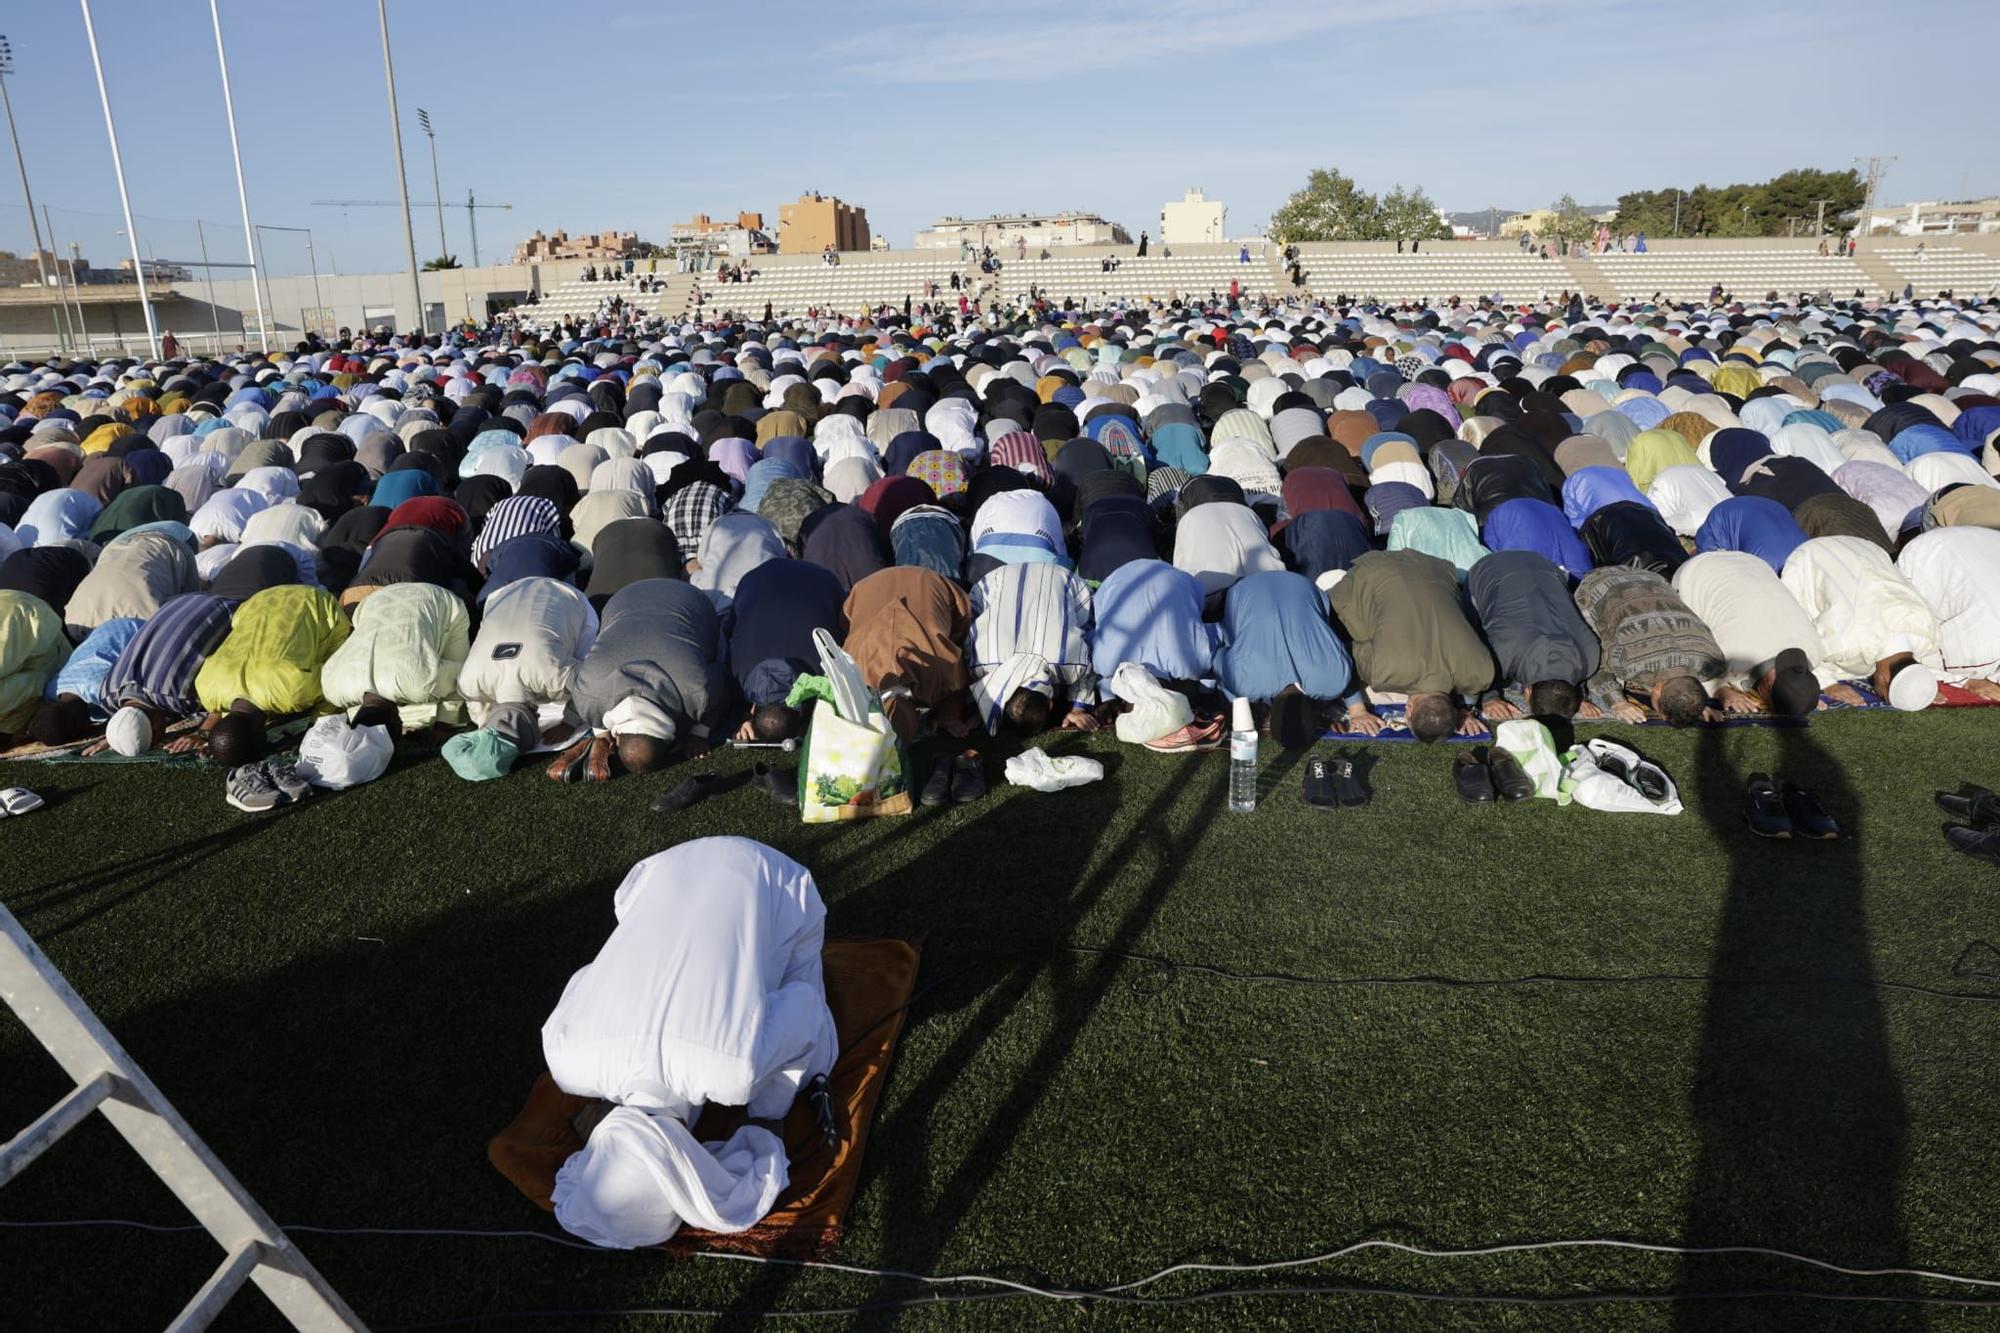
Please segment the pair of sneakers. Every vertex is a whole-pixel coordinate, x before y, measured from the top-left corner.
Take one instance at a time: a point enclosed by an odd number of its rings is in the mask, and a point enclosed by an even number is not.
[[[1839,824],[1825,810],[1814,793],[1790,781],[1776,782],[1769,775],[1754,772],[1746,785],[1745,806],[1746,821],[1752,832],[1761,837],[1780,839],[1799,837],[1811,840],[1833,840],[1840,836]]]
[[[230,771],[226,781],[226,800],[231,807],[250,813],[259,813],[303,800],[311,792],[311,786],[297,772],[294,760],[287,759],[268,759],[257,763],[244,765]]]

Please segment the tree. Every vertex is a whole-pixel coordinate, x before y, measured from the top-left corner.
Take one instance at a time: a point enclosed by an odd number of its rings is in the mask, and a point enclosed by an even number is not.
[[[428,261],[421,267],[425,272],[459,269],[460,265],[455,256],[448,254]]]
[[[1378,239],[1421,240],[1450,239],[1452,234],[1449,226],[1440,215],[1436,206],[1419,186],[1407,192],[1399,184],[1379,200],[1377,212],[1382,234]]]
[[[1280,244],[1377,239],[1382,238],[1381,203],[1336,169],[1313,169],[1304,187],[1291,195],[1271,216],[1269,231]]]
[[[1807,235],[1824,199],[1826,219],[1833,220],[1861,206],[1865,190],[1856,172],[1849,170],[1835,172],[1796,168],[1761,183],[1638,191],[1622,195],[1613,227],[1620,232],[1645,232],[1650,236],[1785,236],[1804,222]]]
[[[1572,195],[1566,194],[1550,206],[1552,215],[1547,227],[1547,236],[1558,242],[1582,243],[1588,241],[1596,225],[1594,219],[1582,209]]]

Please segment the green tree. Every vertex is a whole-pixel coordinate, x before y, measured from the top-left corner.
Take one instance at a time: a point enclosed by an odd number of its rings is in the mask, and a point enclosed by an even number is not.
[[[460,264],[454,255],[445,255],[428,261],[421,267],[427,272],[459,269]]]
[[[1572,195],[1566,194],[1551,205],[1552,216],[1546,230],[1549,237],[1560,242],[1582,243],[1589,239],[1596,226],[1594,219],[1582,209]]]
[[[1670,188],[1622,194],[1614,228],[1621,232],[1645,231],[1649,236],[1701,236],[1754,237],[1796,235],[1809,236],[1822,199],[1829,231],[1837,230],[1840,214],[1860,208],[1865,190],[1853,169],[1835,172],[1795,168],[1762,183],[1740,183],[1717,187],[1702,185],[1683,190]],[[1675,227],[1677,197],[1679,225]]]
[[[1280,244],[1381,239],[1384,234],[1380,201],[1336,169],[1313,169],[1304,187],[1292,194],[1271,216],[1270,233]]]
[[[1419,240],[1450,239],[1452,232],[1433,202],[1419,186],[1407,192],[1399,184],[1380,199],[1377,212],[1384,239]]]

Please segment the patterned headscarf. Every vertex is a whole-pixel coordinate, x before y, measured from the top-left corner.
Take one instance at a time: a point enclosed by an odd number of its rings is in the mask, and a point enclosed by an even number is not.
[[[696,560],[702,540],[715,520],[728,509],[729,492],[712,482],[697,481],[680,489],[668,499],[663,519],[676,538],[685,561]]]
[[[1044,444],[1033,434],[1025,431],[1012,431],[1002,435],[992,443],[989,459],[994,466],[1011,468],[1037,478],[1045,486],[1053,486],[1054,476]]]
[[[962,456],[954,451],[938,449],[921,453],[910,463],[906,475],[925,482],[938,498],[964,491],[969,483],[969,470]]]

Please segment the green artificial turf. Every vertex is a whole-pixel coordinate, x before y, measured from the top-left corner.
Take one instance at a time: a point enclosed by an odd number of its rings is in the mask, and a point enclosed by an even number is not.
[[[1931,789],[1995,779],[2000,713],[1828,715],[1809,728],[1625,732],[1681,782],[1688,812],[1669,819],[1529,805],[1466,809],[1451,796],[1446,748],[1367,746],[1370,808],[1324,813],[1300,803],[1296,757],[1266,754],[1265,801],[1248,817],[1227,811],[1225,756],[1162,757],[1099,737],[1052,740],[1104,760],[1106,782],[1054,795],[1002,787],[976,806],[841,827],[806,827],[745,786],[672,817],[646,808],[678,775],[558,789],[533,770],[471,786],[434,761],[403,765],[373,785],[258,818],[228,809],[217,770],[85,765],[0,766],[0,783],[35,786],[52,808],[0,826],[0,895],[206,1139],[280,1222],[320,1226],[556,1230],[487,1165],[483,1151],[541,1070],[538,1029],[565,981],[609,932],[611,890],[634,860],[689,837],[736,832],[768,841],[814,870],[836,934],[923,938],[921,988],[878,1115],[840,1261],[933,1274],[980,1272],[1075,1289],[1130,1281],[1174,1262],[1292,1260],[1370,1236],[1441,1247],[1585,1236],[1790,1248],[1856,1266],[1914,1266],[1997,1276],[2000,1005],[1866,983],[2000,994],[1998,941],[2000,872],[1945,847]],[[302,1249],[377,1328],[524,1311],[662,1306],[748,1313],[926,1300],[937,1293],[907,1281],[641,1254],[586,1253],[528,1240],[300,1235]],[[912,1305],[808,1323],[875,1328],[1990,1327],[1994,1311],[1745,1296],[1729,1300],[1520,1308],[1374,1294],[1269,1294],[1172,1307],[1015,1301]],[[1378,1252],[1267,1274],[1176,1274],[1140,1294],[1326,1286],[1523,1295],[1768,1289],[1982,1295],[1931,1281],[1847,1278],[1773,1260],[1572,1250],[1446,1261]],[[0,1328],[159,1327],[220,1257],[205,1235],[0,1229]],[[0,1193],[0,1219],[186,1218],[106,1124],[76,1132]],[[1741,781],[1759,769],[1812,784],[1851,834],[1836,844],[1758,842],[1740,823]],[[0,1017],[0,1135],[24,1125],[63,1092],[64,1080],[11,1017]],[[539,1317],[509,1327],[659,1327],[656,1316]],[[225,1323],[268,1328],[271,1308],[246,1292]],[[1245,979],[1131,956],[1319,982]]]

